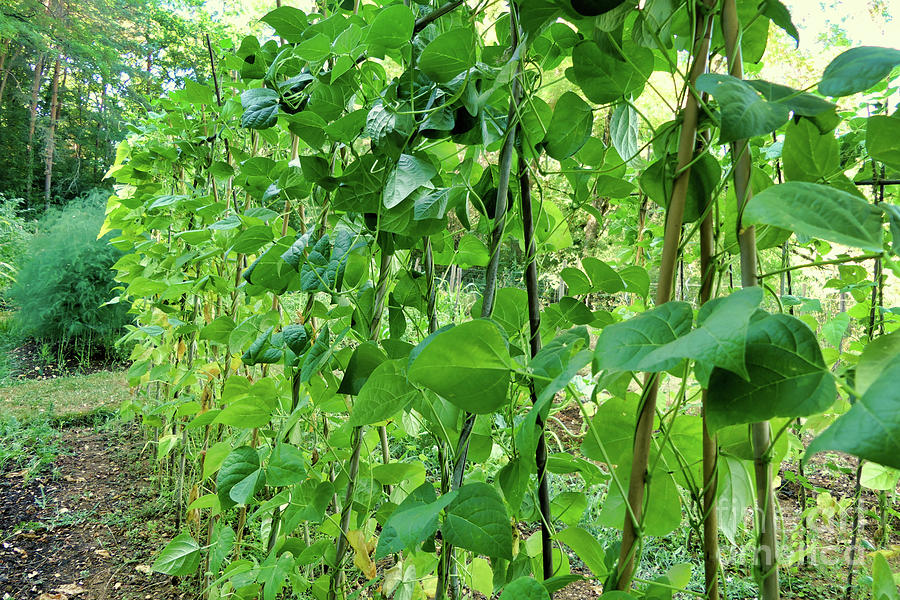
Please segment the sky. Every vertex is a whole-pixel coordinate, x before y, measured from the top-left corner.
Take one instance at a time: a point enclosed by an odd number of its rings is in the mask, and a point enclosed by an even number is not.
[[[900,0],[784,0],[784,4],[789,8],[794,22],[801,34],[800,47],[802,51],[815,52],[823,48],[822,38],[835,26],[844,30],[849,41],[854,45],[873,45],[900,48],[900,24],[897,20],[900,16]]]

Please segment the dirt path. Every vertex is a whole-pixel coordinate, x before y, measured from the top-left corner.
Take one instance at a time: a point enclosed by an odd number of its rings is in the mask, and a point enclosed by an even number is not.
[[[74,428],[63,431],[63,441],[68,452],[58,457],[53,469],[24,484],[21,473],[5,473],[0,481],[0,600],[98,600],[111,599],[120,600],[189,598],[190,594],[174,587],[170,577],[150,573],[149,565],[163,538],[172,535],[171,519],[161,511],[156,492],[146,475],[150,470],[146,460],[140,458],[141,443],[131,428],[117,429]]]

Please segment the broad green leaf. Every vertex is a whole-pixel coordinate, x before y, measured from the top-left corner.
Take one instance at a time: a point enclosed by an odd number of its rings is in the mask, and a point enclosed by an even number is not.
[[[288,582],[288,578],[295,565],[295,559],[291,552],[285,551],[279,555],[273,550],[270,554],[269,558],[261,565],[261,571],[257,580],[263,583],[264,589],[263,600],[275,600],[278,595]]]
[[[586,495],[582,492],[574,492],[568,491],[555,494],[551,500],[551,510],[553,518],[562,522],[570,526],[574,526],[578,524],[588,505],[588,501]]]
[[[406,5],[397,3],[386,7],[377,14],[369,26],[367,41],[371,44],[380,46],[389,49],[397,48],[411,41],[415,19],[413,13]]]
[[[777,226],[797,233],[870,251],[880,251],[882,247],[882,226],[881,211],[856,196],[829,186],[805,182],[788,182],[770,187],[753,197],[747,205],[743,215],[743,223],[747,225],[759,223]]]
[[[556,539],[569,546],[598,579],[606,577],[608,570],[605,560],[605,550],[599,543],[594,535],[578,527],[569,527],[555,535]]]
[[[882,162],[890,168],[900,170],[900,130],[900,116],[896,115],[890,117],[882,115],[868,117],[866,127],[866,148],[873,159]]]
[[[387,178],[383,194],[383,202],[385,207],[389,209],[398,205],[420,187],[429,183],[430,180],[437,172],[433,165],[425,159],[411,155],[403,154],[399,159],[395,168]]]
[[[527,292],[520,288],[501,288],[496,291],[493,311],[490,319],[497,322],[511,338],[515,338],[528,321]],[[479,298],[472,306],[471,314],[474,318],[481,314],[483,298]]]
[[[419,392],[411,387],[403,371],[403,367],[406,361],[402,359],[384,361],[376,368],[371,373],[362,386],[351,410],[349,422],[352,426],[359,426],[372,424],[384,421],[396,415],[405,409]]]
[[[573,155],[584,145],[591,135],[593,123],[593,114],[589,105],[576,93],[568,91],[560,96],[554,108],[553,116],[543,143],[546,151],[549,156],[558,160],[563,160]]]
[[[661,537],[667,535],[679,527],[682,519],[682,509],[680,496],[676,484],[665,468],[661,465],[648,477],[649,485],[647,492],[647,508],[644,514],[644,528],[646,534]],[[598,524],[621,529],[626,515],[625,500],[617,484],[611,483],[600,514],[597,519]],[[616,470],[617,476],[626,491],[629,485],[631,465],[629,460],[628,464],[620,465]],[[633,422],[630,428],[633,432],[634,427]]]
[[[298,356],[302,355],[309,345],[309,335],[305,326],[300,324],[292,324],[284,327],[282,331],[283,339],[288,348]]]
[[[257,396],[247,396],[230,403],[216,418],[214,422],[238,428],[257,428],[267,425],[274,409],[274,404],[269,403]]]
[[[354,349],[338,390],[338,394],[358,395],[366,381],[376,368],[388,358],[385,354],[374,342],[369,341],[361,344]]]
[[[900,355],[900,331],[896,331],[890,334],[881,336],[868,343],[862,353],[856,367],[855,380],[856,393],[863,395],[878,378],[887,366],[889,366],[896,356]]]
[[[232,318],[226,315],[222,315],[215,319],[200,330],[199,337],[202,340],[206,340],[221,345],[227,345],[231,331],[235,328],[236,324]]]
[[[477,554],[508,559],[512,559],[512,530],[507,511],[499,494],[494,487],[482,482],[471,482],[460,488],[456,497],[448,506],[442,527],[443,539],[457,547],[475,552]]]
[[[601,291],[610,294],[626,290],[625,282],[619,274],[606,263],[601,260],[594,257],[584,257],[582,260],[582,267],[590,278],[591,282],[591,291]]]
[[[610,118],[610,137],[613,145],[621,157],[628,161],[638,156],[638,128],[639,124],[637,112],[629,104],[623,102],[615,108]]]
[[[865,462],[863,466],[859,484],[867,489],[890,491],[895,490],[900,480],[900,470],[888,467],[871,462]]]
[[[636,403],[627,401],[618,397],[611,397],[601,404],[591,421],[591,428],[593,432],[589,431],[584,438],[580,451],[589,459],[606,463],[612,467],[624,461],[623,457],[632,452],[634,440],[634,431],[635,417],[637,408]],[[602,445],[602,449],[598,442],[598,438]],[[607,463],[607,456],[610,462]]]
[[[747,82],[727,75],[711,74],[702,74],[697,81],[697,90],[711,94],[715,97],[719,105],[721,116],[721,130],[719,142],[723,144],[741,139],[751,138],[758,135],[768,134],[782,126],[790,117],[790,109],[785,104],[768,102]]]
[[[247,365],[264,364],[272,364],[280,361],[283,355],[281,348],[274,347],[271,342],[272,334],[274,329],[274,325],[258,336],[241,358],[243,363]]]
[[[715,431],[725,426],[766,420],[776,417],[805,417],[822,412],[833,403],[836,392],[834,381],[824,362],[815,334],[800,320],[785,314],[772,315],[759,311],[751,319],[747,337],[746,360],[749,382],[725,369],[715,368],[710,376],[707,410],[707,422],[710,430]]]
[[[477,319],[453,327],[425,340],[415,351],[408,370],[409,381],[430,389],[463,410],[479,414],[491,413],[506,403],[510,370],[507,343],[496,323],[483,319]]]
[[[244,91],[241,96],[241,103],[244,111],[241,117],[241,127],[253,129],[266,129],[275,125],[278,116],[280,97],[276,91],[266,88],[255,88]]]
[[[688,303],[671,301],[645,312],[631,319],[605,327],[598,338],[595,351],[595,361],[598,368],[603,369],[636,371],[640,369],[644,359],[656,349],[667,344],[684,335],[690,331],[693,319],[692,309]],[[678,363],[680,359],[674,358],[668,361],[655,364],[653,370],[666,370]]]
[[[846,96],[867,90],[889,75],[892,69],[900,63],[900,50],[889,48],[865,46],[850,49],[837,56],[825,69],[818,90],[822,95],[839,97]]]
[[[577,268],[569,267],[565,267],[560,272],[560,276],[566,284],[569,293],[573,295],[584,295],[592,292],[592,283],[586,274]]]
[[[437,498],[432,484],[426,482],[411,493],[390,515],[382,528],[375,554],[376,560],[393,553],[413,548],[434,534],[438,527],[438,518],[441,511],[456,498],[458,492],[454,491]]]
[[[781,104],[793,111],[795,115],[814,117],[835,109],[835,105],[817,96],[796,90],[789,87],[761,80],[750,80],[746,82],[759,92],[770,102]]]
[[[822,327],[822,334],[826,341],[832,346],[836,348],[840,348],[841,343],[846,333],[851,321],[851,316],[847,313],[839,313],[834,317],[825,322]]]
[[[372,468],[372,475],[375,480],[384,485],[396,485],[406,481],[417,481],[416,488],[425,481],[426,474],[424,465],[420,462],[391,462],[391,463],[376,465]]]
[[[676,363],[681,359],[689,358],[736,373],[746,380],[749,376],[745,364],[745,344],[750,318],[763,299],[762,289],[758,287],[741,289],[728,296],[712,300],[702,306],[698,315],[698,326],[691,332],[653,351],[640,362],[641,370],[656,371],[661,366]]]
[[[796,27],[792,21],[790,13],[786,6],[779,0],[764,0],[761,7],[763,14],[771,19],[774,24],[781,28],[799,44],[799,33]]]
[[[306,459],[298,448],[289,444],[279,443],[275,447],[270,457],[266,470],[266,479],[269,486],[286,486],[300,483],[306,476]]]
[[[242,446],[234,449],[225,459],[218,472],[216,483],[216,491],[223,510],[230,508],[238,504],[245,504],[264,483],[264,475],[260,468],[259,456],[257,450],[248,446]]]
[[[536,580],[530,577],[519,577],[506,585],[500,597],[500,600],[549,600],[550,597],[545,587]]]
[[[474,266],[486,266],[490,259],[490,254],[488,248],[485,243],[475,236],[471,234],[465,234],[459,241],[456,258],[456,264],[462,268],[470,268]]]
[[[872,570],[872,596],[873,600],[900,600],[900,593],[891,567],[884,555],[878,551],[874,556]]]
[[[569,322],[576,325],[585,325],[593,322],[594,318],[593,314],[589,308],[582,302],[572,297],[567,296],[560,299],[558,304],[559,310],[563,317]]]
[[[289,43],[299,43],[302,39],[302,35],[308,24],[307,16],[302,10],[289,6],[280,6],[265,15],[260,20],[271,26],[275,31],[277,35]]]
[[[782,154],[784,173],[788,180],[795,181],[817,182],[826,180],[831,176],[841,171],[840,152],[839,144],[832,133],[822,134],[816,126],[808,119],[802,119],[796,123],[789,123],[786,129],[784,144]]]
[[[606,52],[595,41],[585,40],[573,47],[572,58],[574,77],[588,99],[597,104],[606,104],[630,95],[638,96],[653,70],[654,58],[651,50],[631,43],[625,43],[622,48],[623,54]]]
[[[167,544],[153,564],[153,571],[169,575],[180,576],[192,575],[199,568],[201,557],[201,550],[198,543],[188,531],[184,531]]]
[[[472,29],[466,28],[456,28],[440,35],[425,47],[418,60],[418,66],[429,78],[438,83],[447,82],[474,65],[476,59],[475,50],[477,46]]]
[[[754,498],[754,489],[750,475],[744,462],[731,456],[721,455],[718,461],[718,471],[716,507],[720,528],[727,538],[733,542],[736,538],[738,527],[743,524],[747,510]]]
[[[649,293],[650,283],[649,275],[645,268],[635,265],[630,265],[620,270],[619,274],[625,284],[625,290],[630,293],[635,293],[640,297],[646,299]]]
[[[716,191],[721,179],[721,166],[712,154],[705,154],[698,157],[691,167],[683,220],[687,223],[695,222],[702,216]],[[667,208],[672,195],[677,167],[677,157],[673,154],[669,154],[648,166],[641,175],[639,180],[641,188],[653,201],[663,207]]]
[[[838,450],[893,468],[900,469],[900,388],[897,384],[900,379],[900,355],[897,355],[883,370],[880,375],[851,407],[849,411],[840,417],[827,429],[811,442],[806,452],[807,459],[818,452],[829,450]]]

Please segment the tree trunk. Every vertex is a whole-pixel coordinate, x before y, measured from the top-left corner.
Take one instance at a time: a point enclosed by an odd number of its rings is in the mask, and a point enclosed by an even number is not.
[[[26,144],[27,158],[26,185],[25,197],[26,203],[30,205],[33,182],[34,160],[33,143],[36,124],[38,102],[41,83],[45,64],[43,55],[40,55],[36,64],[34,70],[30,108],[30,119],[27,146]]]
[[[51,89],[50,119],[45,147],[46,151],[44,192],[45,211],[50,208],[50,201],[55,143],[55,136],[58,108],[58,97],[60,73],[60,57],[55,60]]]
[[[9,49],[9,42],[7,41],[3,52],[0,56],[0,69],[3,73],[2,78],[0,78],[0,110],[2,110],[2,104],[9,75],[16,60],[22,53],[21,49],[17,49],[11,58],[8,59]]]

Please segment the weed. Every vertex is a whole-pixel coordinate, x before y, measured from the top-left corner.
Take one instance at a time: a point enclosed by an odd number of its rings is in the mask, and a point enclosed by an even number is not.
[[[47,418],[41,418],[25,421],[13,417],[0,420],[0,472],[5,473],[20,470],[25,471],[24,476],[26,482],[47,469],[63,450],[59,433]]]

